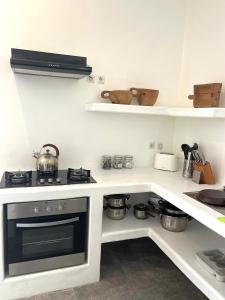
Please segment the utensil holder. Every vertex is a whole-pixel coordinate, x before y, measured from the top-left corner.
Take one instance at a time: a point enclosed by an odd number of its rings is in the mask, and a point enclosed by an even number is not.
[[[206,184],[211,185],[215,184],[215,179],[212,171],[211,166],[209,162],[206,162],[205,164],[193,162],[193,167],[196,171],[200,172],[200,184]]]
[[[183,177],[188,178],[192,178],[193,172],[193,160],[189,160],[185,159],[184,161],[183,168]]]

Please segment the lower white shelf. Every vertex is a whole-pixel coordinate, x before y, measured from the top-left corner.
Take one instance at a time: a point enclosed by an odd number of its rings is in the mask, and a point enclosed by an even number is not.
[[[137,220],[130,212],[125,219],[117,221],[111,220],[104,216],[103,220],[102,243],[121,240],[143,237],[145,236],[151,238],[177,266],[209,299],[216,300],[225,300],[225,282],[219,282],[201,266],[199,264],[195,258],[196,252],[208,249],[213,249],[218,247],[225,248],[225,239],[218,235],[195,220],[191,221],[186,231],[178,233],[169,232],[162,228],[159,221],[159,218],[150,218],[146,220]]]

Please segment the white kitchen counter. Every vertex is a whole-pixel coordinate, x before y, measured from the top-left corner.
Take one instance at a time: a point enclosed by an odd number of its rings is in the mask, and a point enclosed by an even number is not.
[[[89,242],[88,247],[89,255],[87,264],[73,267],[8,278],[4,278],[3,247],[3,242],[0,249],[0,298],[7,299],[11,299],[28,296],[38,293],[57,289],[61,289],[86,284],[99,280],[100,264],[100,256],[102,237],[102,218],[103,196],[108,194],[123,193],[139,193],[152,191],[169,201],[192,216],[200,222],[223,237],[225,237],[225,225],[217,220],[217,217],[224,216],[211,208],[183,194],[183,192],[187,192],[194,191],[209,187],[212,188],[221,188],[221,186],[213,186],[199,185],[194,183],[189,179],[184,179],[179,171],[174,173],[164,171],[160,171],[149,168],[137,168],[129,170],[97,170],[92,172],[93,177],[97,180],[97,184],[83,184],[60,186],[26,188],[0,189],[0,204],[15,202],[34,201],[41,200],[62,199],[75,197],[86,196],[90,198],[90,215]],[[206,281],[199,280],[199,287],[205,292],[211,288],[207,282],[207,288],[200,285]],[[135,228],[133,227],[129,234],[129,238],[135,238]],[[150,238],[160,238],[161,231],[157,229],[157,233]],[[1,205],[0,221],[3,224],[3,205]],[[0,239],[3,241],[3,225],[0,234]],[[148,236],[146,227],[146,232],[139,235],[141,236]],[[163,236],[160,247],[166,252],[163,248]],[[123,239],[123,236],[118,235],[118,239]],[[114,233],[114,238],[111,240],[117,240]],[[198,281],[193,282],[198,286]],[[211,299],[218,299],[214,297],[212,295]],[[225,299],[222,295],[220,299]],[[189,272],[189,278],[192,271]],[[107,242],[107,234],[105,237]]]
[[[225,224],[217,220],[217,218],[223,216],[223,215],[210,207],[191,198],[182,193],[200,190],[206,188],[216,188],[220,189],[221,185],[200,185],[191,181],[191,179],[183,178],[180,172],[170,172],[157,170],[150,168],[133,168],[135,169],[109,170],[96,170],[91,173],[96,180],[97,184],[79,184],[63,186],[59,186],[23,188],[0,189],[0,203],[18,202],[43,200],[75,197],[84,196],[88,196],[95,192],[101,195],[120,193],[131,193],[146,192],[150,191],[154,192],[192,216],[200,222],[225,238]]]

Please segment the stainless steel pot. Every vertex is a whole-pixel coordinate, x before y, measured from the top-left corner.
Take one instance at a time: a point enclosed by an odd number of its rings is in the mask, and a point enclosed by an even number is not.
[[[158,203],[159,203],[160,211],[160,221],[163,228],[169,231],[178,232],[184,231],[186,228],[188,223],[192,218],[184,212],[175,206],[170,203],[169,202],[160,200]]]
[[[104,197],[105,201],[107,204],[108,205],[112,207],[122,207],[126,205],[127,204],[126,201],[129,200],[130,196],[129,194],[115,194],[111,195],[108,195]]]
[[[155,216],[150,213],[151,207],[143,203],[140,203],[133,206],[134,212],[133,210],[134,216],[138,219],[146,219],[150,216],[154,217]]]
[[[169,231],[176,232],[181,232],[185,230],[187,226],[187,224],[190,219],[188,215],[184,216],[174,216],[163,214],[161,214],[160,217],[160,221],[163,228]]]
[[[39,152],[34,152],[32,156],[36,158],[36,167],[37,171],[48,172],[53,172],[58,170],[58,163],[59,151],[57,147],[55,145],[51,144],[45,144],[44,146],[43,144],[41,151]],[[49,147],[54,149],[56,153],[55,155],[52,154],[49,149],[47,149],[45,153],[41,153],[42,149],[47,148],[49,148]]]
[[[131,207],[128,205],[121,207],[113,207],[107,206],[106,209],[106,214],[108,218],[115,220],[119,220],[124,219],[126,215],[127,209],[128,209]]]
[[[116,220],[120,220],[124,218],[125,218],[127,209],[131,208],[130,207],[126,202],[130,197],[130,195],[126,194],[118,194],[114,195],[109,195],[104,197],[105,202],[104,207],[104,208],[106,211],[106,216],[111,219]]]

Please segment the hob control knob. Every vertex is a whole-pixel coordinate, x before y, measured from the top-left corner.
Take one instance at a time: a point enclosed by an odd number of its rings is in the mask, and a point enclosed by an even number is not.
[[[34,207],[33,210],[34,213],[39,213],[39,208],[38,207]]]
[[[43,184],[45,183],[45,179],[44,178],[40,178],[40,183]]]
[[[48,178],[48,183],[53,183],[53,178]]]
[[[61,181],[61,180],[58,176],[56,179],[57,184],[58,183],[62,182]]]
[[[62,211],[63,209],[63,205],[59,204],[57,208],[59,210],[57,211]]]
[[[47,206],[46,209],[47,212],[51,212],[52,211],[52,207],[51,206]]]

